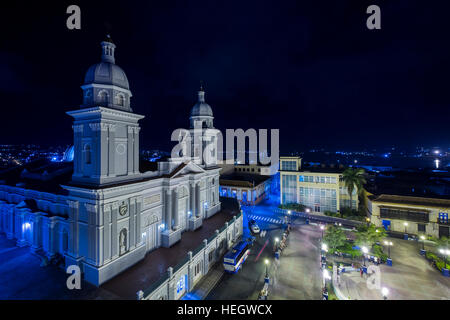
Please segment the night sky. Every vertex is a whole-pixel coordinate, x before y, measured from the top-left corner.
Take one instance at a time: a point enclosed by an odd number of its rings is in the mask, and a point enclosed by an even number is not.
[[[116,62],[126,72],[133,95],[132,106],[134,112],[147,116],[141,123],[141,147],[171,151],[170,133],[176,128],[188,128],[190,109],[195,103],[200,80],[204,81],[206,100],[213,108],[216,128],[279,128],[282,152],[314,147],[364,149],[396,145],[412,147],[418,145],[449,146],[450,127],[449,94],[450,52],[449,21],[450,3],[446,1],[376,0],[340,1],[181,1],[161,0],[157,1],[83,2],[72,0],[49,4],[38,0],[30,4],[2,4],[0,15],[0,93],[2,112],[0,127],[0,144],[31,143],[45,145],[64,145],[72,143],[71,118],[64,112],[78,108],[82,100],[81,87],[88,66],[100,61],[100,43],[109,32],[116,45]],[[368,30],[366,26],[366,7],[374,3],[381,7],[382,30]],[[66,7],[77,3],[81,8],[81,30],[67,30],[66,25]]]

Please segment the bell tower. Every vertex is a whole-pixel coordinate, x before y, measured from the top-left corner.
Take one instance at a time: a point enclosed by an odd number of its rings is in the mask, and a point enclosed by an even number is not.
[[[139,165],[139,134],[140,128],[138,122],[143,116],[132,113],[129,101],[131,94],[126,76],[123,70],[115,64],[114,53],[116,47],[109,38],[102,42],[102,57],[101,62],[90,67],[86,74],[85,83],[82,87],[84,94],[84,100],[80,109],[66,113],[74,118],[73,128],[74,132],[74,171],[72,177],[72,181],[79,184],[91,186],[97,186],[116,183],[134,179],[140,176]]]

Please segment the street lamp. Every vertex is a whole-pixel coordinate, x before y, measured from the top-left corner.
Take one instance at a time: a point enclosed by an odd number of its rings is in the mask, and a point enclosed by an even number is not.
[[[327,244],[323,243],[322,244],[321,249],[326,252],[328,251],[328,249]]]
[[[421,235],[420,238],[422,241],[422,250],[424,251],[425,250],[424,247],[425,236],[423,235]]]
[[[278,242],[279,242],[279,238],[277,237],[275,237],[274,251],[276,250]]]
[[[366,266],[365,263],[365,259],[366,255],[368,252],[368,251],[367,247],[362,247],[363,256],[363,260],[364,264],[363,262],[364,267]]]
[[[266,272],[265,277],[267,280],[268,276],[268,263],[269,263],[268,259],[265,259],[264,264],[265,262],[266,268]]]
[[[367,217],[366,219],[367,225],[368,228],[370,224],[370,218]]]
[[[407,229],[408,223],[406,222],[404,222],[405,230],[405,234],[407,234]]]
[[[383,299],[386,300],[387,300],[387,297],[389,293],[389,289],[385,287],[383,287],[381,291],[383,296]]]
[[[388,257],[390,260],[390,248],[393,244],[393,243],[388,241],[384,241],[384,243],[388,248]]]

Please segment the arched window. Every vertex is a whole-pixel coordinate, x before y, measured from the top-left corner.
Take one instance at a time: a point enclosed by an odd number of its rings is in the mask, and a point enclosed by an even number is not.
[[[89,144],[86,144],[84,148],[84,155],[85,163],[87,164],[91,164],[91,148]]]
[[[103,104],[107,104],[108,102],[108,93],[104,90],[103,90],[98,93],[99,102]]]
[[[116,94],[116,104],[119,106],[124,106],[125,102],[125,99],[123,95],[122,94],[118,94],[117,96]]]

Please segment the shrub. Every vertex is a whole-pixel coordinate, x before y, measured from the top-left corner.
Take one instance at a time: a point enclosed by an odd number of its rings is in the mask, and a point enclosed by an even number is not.
[[[330,211],[326,211],[323,213],[327,216],[335,217],[339,217],[339,213]]]
[[[299,212],[303,212],[304,211],[306,207],[302,204],[296,203],[289,203],[287,204],[281,204],[278,206],[280,209],[291,210]]]
[[[444,267],[444,261],[439,257],[435,254],[427,251],[425,256],[427,260],[434,262],[435,265],[438,270],[442,272],[442,270]],[[447,268],[449,267],[449,263],[447,263]]]

